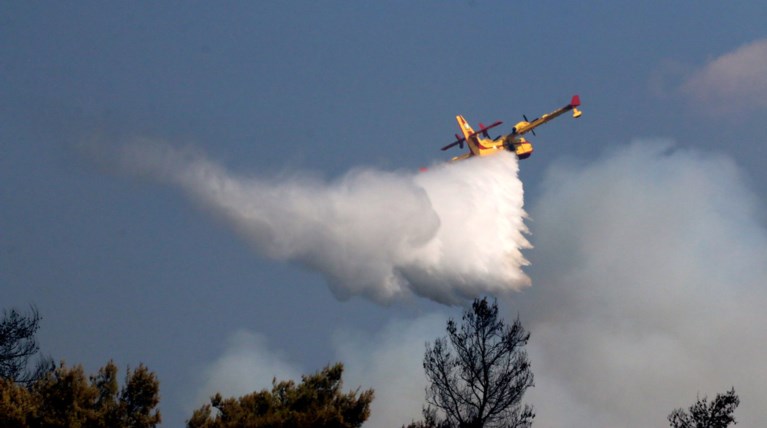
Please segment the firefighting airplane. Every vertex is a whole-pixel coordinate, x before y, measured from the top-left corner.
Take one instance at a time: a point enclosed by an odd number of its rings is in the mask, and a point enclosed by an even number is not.
[[[574,118],[579,118],[582,112],[576,107],[580,106],[580,100],[578,95],[574,95],[568,104],[552,112],[530,121],[523,115],[525,120],[517,123],[512,129],[511,133],[494,138],[490,138],[487,131],[502,124],[500,120],[486,127],[481,122],[479,131],[474,131],[461,114],[456,118],[464,136],[455,134],[456,141],[440,149],[444,151],[457,145],[463,148],[464,142],[468,144],[470,151],[462,155],[452,158],[452,161],[462,160],[475,156],[487,156],[502,150],[513,151],[519,159],[526,159],[533,153],[533,145],[522,136],[530,131],[535,135],[534,129],[539,126],[559,116],[572,109]]]

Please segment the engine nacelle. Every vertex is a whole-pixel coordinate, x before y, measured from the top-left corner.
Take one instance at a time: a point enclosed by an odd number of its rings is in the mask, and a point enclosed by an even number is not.
[[[524,129],[531,124],[527,121],[520,121],[513,128],[515,132],[517,132]]]

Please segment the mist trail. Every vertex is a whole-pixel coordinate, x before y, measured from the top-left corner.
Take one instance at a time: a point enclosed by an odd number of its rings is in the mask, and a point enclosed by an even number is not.
[[[321,273],[338,299],[360,296],[384,303],[414,294],[447,304],[456,304],[484,293],[501,293],[518,290],[531,283],[521,268],[528,263],[520,250],[531,247],[525,236],[523,188],[518,176],[518,161],[513,154],[502,153],[497,156],[435,166],[425,173],[389,172],[366,168],[354,169],[337,180],[327,181],[299,174],[281,178],[247,177],[233,174],[199,153],[173,147],[165,143],[145,140],[122,147],[121,161],[133,174],[142,174],[181,188],[204,207],[222,219],[259,252],[269,258],[294,262]]]

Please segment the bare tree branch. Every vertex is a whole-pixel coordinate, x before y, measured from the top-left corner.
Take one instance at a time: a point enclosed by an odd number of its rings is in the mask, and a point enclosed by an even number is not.
[[[485,299],[476,299],[471,309],[464,312],[460,326],[452,319],[447,324],[447,337],[437,339],[433,346],[428,343],[423,365],[430,385],[427,389],[427,403],[443,411],[446,417],[445,426],[466,427],[529,427],[535,415],[532,408],[526,405],[522,407],[520,403],[526,389],[533,385],[533,377],[527,355],[523,348],[529,340],[529,336],[518,319],[510,326],[498,317],[497,301],[490,303]]]
[[[0,378],[19,383],[28,383],[40,378],[54,368],[53,360],[49,357],[41,357],[35,368],[31,372],[27,369],[30,358],[38,352],[39,347],[35,339],[35,334],[38,330],[41,317],[35,306],[30,306],[30,315],[25,315],[14,309],[3,311],[3,317],[0,323]]]

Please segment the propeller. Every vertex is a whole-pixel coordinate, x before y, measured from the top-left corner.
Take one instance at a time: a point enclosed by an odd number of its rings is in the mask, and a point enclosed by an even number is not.
[[[529,121],[525,114],[523,114],[523,117],[525,121],[529,123]],[[535,132],[532,128],[531,130],[531,133],[535,136],[536,136]]]
[[[447,150],[457,145],[462,149],[463,149],[465,139],[457,134],[455,134],[456,140],[456,141],[452,143],[441,148],[442,152],[443,151]]]

